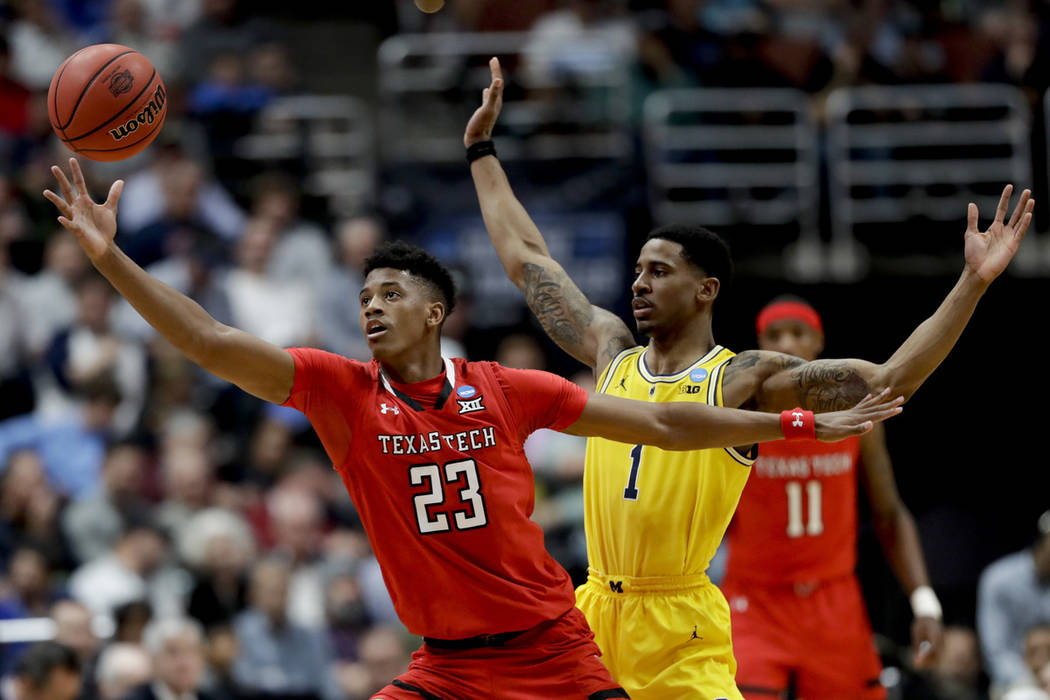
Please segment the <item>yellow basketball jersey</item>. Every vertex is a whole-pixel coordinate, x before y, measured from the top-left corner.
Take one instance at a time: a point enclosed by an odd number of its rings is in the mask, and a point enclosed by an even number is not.
[[[585,520],[589,566],[600,573],[642,577],[704,574],[728,526],[754,461],[731,448],[690,451],[664,451],[654,447],[620,443],[593,437],[588,441],[584,479]],[[597,391],[610,395],[651,402],[687,401],[722,406],[722,372],[734,353],[718,345],[689,367],[673,375],[653,375],[646,366],[647,351],[639,346],[624,351],[611,362],[599,379]]]

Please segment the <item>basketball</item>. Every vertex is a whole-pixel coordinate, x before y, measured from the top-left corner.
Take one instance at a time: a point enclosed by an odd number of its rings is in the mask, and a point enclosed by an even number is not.
[[[126,159],[142,151],[160,132],[166,113],[166,91],[160,76],[148,59],[133,49],[118,44],[97,44],[79,50],[64,61],[53,76],[48,93],[48,107],[51,126],[63,143],[75,153],[96,161],[114,161]]]

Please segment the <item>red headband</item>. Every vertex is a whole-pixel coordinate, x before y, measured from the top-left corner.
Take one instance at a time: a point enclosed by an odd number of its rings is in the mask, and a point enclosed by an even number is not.
[[[818,332],[823,332],[821,319],[818,313],[808,305],[800,302],[784,301],[770,304],[761,311],[756,320],[756,327],[758,335],[762,335],[771,323],[789,319],[801,321]]]

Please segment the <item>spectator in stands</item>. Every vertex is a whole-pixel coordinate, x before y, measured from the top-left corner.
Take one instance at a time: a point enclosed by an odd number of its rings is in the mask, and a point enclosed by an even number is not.
[[[1030,627],[1024,636],[1023,659],[1027,672],[1026,677],[1020,679],[1011,685],[1002,696],[1002,700],[1025,700],[1030,697],[1034,698],[1036,692],[1043,693],[1042,682],[1042,672],[1050,663],[1050,622],[1040,622]]]
[[[106,42],[134,47],[148,59],[169,84],[175,84],[178,78],[177,35],[170,32],[156,31],[149,25],[145,3],[141,0],[107,0],[107,24],[104,33]]]
[[[89,275],[78,281],[76,317],[72,324],[54,336],[45,359],[51,375],[38,385],[41,411],[58,414],[69,411],[74,404],[77,387],[103,376],[112,377],[120,391],[121,401],[113,417],[113,431],[119,438],[128,435],[135,427],[141,415],[145,401],[146,381],[146,352],[140,344],[120,337],[111,326],[111,311],[115,295],[106,281],[98,275]]]
[[[297,183],[292,179],[279,172],[269,172],[259,176],[253,182],[252,212],[253,216],[271,223],[276,230],[277,240],[267,264],[267,274],[277,280],[309,285],[319,292],[332,266],[332,253],[330,244],[323,230],[315,224],[300,218],[300,194]]]
[[[323,632],[299,626],[288,620],[286,613],[288,606],[288,589],[292,571],[290,565],[281,559],[271,557],[258,562],[252,570],[250,593],[250,607],[237,617],[234,624],[239,650],[232,674],[239,685],[264,697],[275,698],[307,697],[334,700],[341,696],[330,670],[331,653]]]
[[[29,351],[27,342],[30,323],[21,300],[24,283],[21,275],[8,265],[7,246],[0,240],[0,394],[5,398],[0,404],[0,420],[29,412],[33,409],[34,401],[33,387],[26,367]]]
[[[178,546],[182,559],[190,568],[194,578],[187,609],[189,615],[210,630],[215,626],[228,625],[247,604],[247,586],[246,573],[255,553],[255,546],[251,531],[243,517],[234,512],[218,508],[211,508],[196,513],[180,532]]]
[[[108,448],[102,470],[100,487],[89,495],[74,502],[67,507],[62,516],[62,526],[78,562],[85,563],[104,555],[112,549],[129,522],[139,520],[147,514],[149,507],[142,496],[142,490],[146,460],[146,454],[142,447],[132,443],[115,443]]]
[[[249,9],[250,4],[236,0],[202,0],[201,7],[202,11],[197,21],[187,28],[181,39],[179,55],[183,62],[180,72],[183,79],[192,85],[204,79],[216,56],[222,54],[249,55],[253,49],[277,38],[275,28]]]
[[[243,700],[246,696],[238,687],[233,678],[233,667],[239,653],[237,639],[232,627],[226,623],[208,628],[205,646],[205,656],[207,664],[205,687],[218,700]]]
[[[210,232],[210,222],[203,218],[200,206],[205,180],[203,168],[197,163],[187,158],[175,158],[169,161],[165,157],[159,170],[161,184],[163,191],[161,202],[163,209],[136,229],[126,228],[120,232],[124,248],[129,256],[141,265],[148,267],[175,253],[180,247],[188,247],[185,242],[207,237]],[[146,181],[139,186],[150,184]]]
[[[0,700],[74,700],[80,691],[81,681],[81,670],[76,655],[69,648],[54,642],[40,642],[27,650],[20,659],[14,670],[13,674],[0,680]]]
[[[165,220],[193,222],[193,230],[213,232],[228,242],[239,237],[245,222],[245,216],[226,190],[217,182],[206,175],[200,165],[184,153],[178,145],[161,141],[151,146],[155,154],[150,166],[128,178],[118,215],[118,230],[121,236],[128,236],[154,225],[161,225]]]
[[[523,50],[526,61],[523,73],[530,83],[538,87],[548,86],[553,82],[584,82],[586,78],[627,69],[633,63],[636,53],[636,35],[633,23],[617,12],[615,4],[606,0],[570,0],[564,7],[541,16],[530,29],[529,38]]]
[[[141,686],[127,696],[124,700],[168,700],[173,697],[182,700],[210,700],[211,696],[200,689],[202,684],[204,672],[203,631],[198,622],[185,618],[169,618],[152,622],[145,631],[143,643],[152,658],[154,678],[152,682]]]
[[[111,640],[127,643],[136,644],[142,644],[144,631],[153,619],[153,607],[147,600],[138,599],[116,606],[113,616],[115,627]]]
[[[19,296],[25,310],[28,349],[34,357],[42,357],[58,332],[74,323],[77,311],[77,299],[76,290],[78,283],[89,269],[90,264],[77,243],[73,234],[62,228],[48,238],[44,254],[44,265],[40,272],[25,279],[20,287]]]
[[[11,49],[5,33],[0,33],[0,147],[7,151],[3,141],[23,135],[27,127],[30,92],[24,85],[11,77]]]
[[[350,667],[340,669],[340,685],[352,700],[367,700],[389,683],[389,679],[403,672],[410,659],[404,634],[399,628],[389,625],[381,625],[372,628],[365,634],[361,642],[360,662]]]
[[[324,562],[320,555],[325,517],[320,499],[313,493],[301,488],[280,485],[272,491],[267,499],[267,512],[274,539],[273,552],[284,557],[290,562],[292,571],[288,586],[288,604],[287,617],[290,623],[307,628],[320,628],[325,622],[324,593],[325,587]]]
[[[95,672],[95,678],[99,700],[126,700],[130,693],[139,686],[149,683],[153,675],[152,663],[149,654],[139,645],[118,642],[109,645],[101,652]]]
[[[0,479],[0,566],[6,566],[9,556],[19,546],[27,543],[42,550],[52,564],[65,566],[70,560],[69,548],[58,527],[58,520],[63,501],[47,481],[39,454],[32,449],[22,449],[11,452]]]
[[[43,550],[27,545],[21,545],[13,553],[8,562],[6,580],[8,590],[0,594],[0,620],[45,617],[56,592],[51,583],[51,567]],[[28,647],[26,643],[5,643],[0,648],[0,673],[9,672],[17,660]]]
[[[46,90],[57,68],[76,48],[76,41],[46,0],[22,0],[16,4],[17,18],[10,24],[8,37],[11,49],[11,71],[16,80],[33,90]]]
[[[184,572],[163,566],[167,553],[167,542],[161,530],[146,522],[133,522],[128,525],[109,554],[90,560],[77,569],[70,579],[69,586],[72,596],[83,603],[95,614],[113,617],[118,606],[134,601],[148,600],[158,617],[174,615],[182,611],[187,579]]]
[[[55,641],[73,650],[80,662],[82,668],[88,668],[98,652],[100,645],[100,641],[93,631],[92,618],[90,611],[82,604],[72,599],[63,599],[58,601],[51,607],[50,616],[55,626]]]
[[[230,302],[234,326],[282,347],[309,344],[315,328],[315,321],[311,312],[314,308],[314,297],[310,287],[302,283],[281,281],[267,273],[277,239],[277,229],[271,221],[255,218],[247,224],[237,247],[237,266],[228,273],[225,280],[225,289]]]
[[[178,535],[193,516],[210,505],[214,471],[214,466],[205,450],[185,447],[164,451],[160,460],[164,499],[157,509],[156,514],[158,524],[166,530],[171,537]]]
[[[344,562],[328,566],[325,597],[326,616],[330,643],[337,667],[357,661],[360,657],[361,642],[372,623],[363,599],[360,584],[357,579],[356,568],[353,562]]]
[[[994,562],[981,574],[978,590],[977,615],[978,632],[994,690],[1000,691],[1029,677],[1031,673],[1024,661],[1024,636],[1034,624],[1050,621],[1050,510],[1038,519],[1039,537],[1032,548],[1011,554]]]
[[[979,687],[981,664],[979,646],[976,634],[971,628],[958,626],[949,626],[944,629],[940,648],[936,656],[930,674],[933,686],[940,697],[953,700],[984,700]]]
[[[362,272],[365,260],[385,237],[385,226],[377,217],[359,216],[340,222],[336,228],[336,256],[338,264],[330,272],[325,280],[320,297],[319,316],[319,329],[321,345],[328,350],[355,359],[366,361],[372,356],[360,328],[357,307],[346,300],[356,298],[363,284]]]
[[[74,498],[88,493],[95,488],[106,450],[106,441],[112,430],[113,417],[120,401],[120,391],[109,377],[101,376],[79,387],[80,409],[57,417],[44,417],[36,413],[9,419],[0,423],[0,463],[4,463],[15,450],[31,449],[41,457],[49,485],[59,493]]]

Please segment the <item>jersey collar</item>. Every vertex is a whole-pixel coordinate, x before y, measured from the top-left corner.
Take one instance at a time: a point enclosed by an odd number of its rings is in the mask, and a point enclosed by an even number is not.
[[[433,409],[440,410],[444,405],[453,390],[456,380],[454,367],[450,359],[442,357],[445,367],[445,380],[441,391],[434,402]],[[419,402],[396,388],[392,384],[380,365],[379,370],[379,378],[384,388],[416,411],[424,411],[425,409]]]

